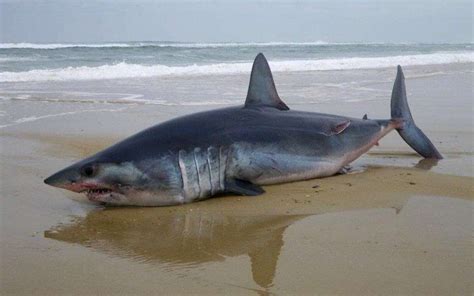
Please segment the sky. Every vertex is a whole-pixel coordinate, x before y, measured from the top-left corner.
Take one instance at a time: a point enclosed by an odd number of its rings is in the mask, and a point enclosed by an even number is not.
[[[368,0],[260,1],[186,1],[66,0],[0,0],[0,42],[20,42],[43,43],[133,41],[238,42],[267,42],[272,41],[305,42],[321,41],[332,42],[377,42],[468,43],[472,42],[472,1],[442,0]]]

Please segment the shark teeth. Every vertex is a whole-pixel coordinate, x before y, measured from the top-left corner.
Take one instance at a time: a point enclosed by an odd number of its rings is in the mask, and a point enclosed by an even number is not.
[[[97,189],[91,189],[87,190],[87,194],[89,195],[96,194],[104,194],[111,193],[112,191],[111,189],[101,188]]]

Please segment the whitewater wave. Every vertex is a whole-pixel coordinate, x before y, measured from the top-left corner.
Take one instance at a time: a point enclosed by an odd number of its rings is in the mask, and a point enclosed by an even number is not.
[[[241,43],[237,42],[217,43],[168,43],[148,44],[148,46],[165,47],[190,48],[208,48],[231,47],[260,47],[283,46],[307,46],[328,45],[332,45],[343,44],[341,43],[331,43],[323,41],[315,41],[313,42],[253,42]],[[142,46],[147,46],[147,44],[143,44]]]
[[[117,47],[122,48],[145,47],[166,47],[189,48],[206,48],[229,47],[256,47],[279,46],[299,46],[322,45],[326,45],[347,44],[345,43],[330,43],[323,41],[316,41],[312,42],[253,42],[241,43],[237,42],[215,43],[201,43],[157,42],[146,42],[124,43],[104,43],[100,44],[96,43],[84,44],[78,44],[72,43],[68,44],[54,43],[49,44],[31,43],[0,43],[0,49],[52,49],[75,48],[112,48]]]
[[[0,43],[0,49],[56,49],[79,48],[130,48],[151,47],[164,48],[168,47],[173,48],[222,48],[249,47],[269,47],[292,46],[298,47],[301,46],[344,46],[349,45],[372,46],[384,46],[431,45],[428,43],[413,43],[407,42],[395,43],[373,42],[329,42],[318,40],[319,41],[305,42],[285,42],[281,41],[267,42],[221,42],[209,43],[199,42],[195,43],[189,42],[141,42],[95,43],[11,43]],[[473,43],[465,43],[468,49]],[[444,44],[431,44],[432,45],[450,45],[449,43]],[[452,43],[452,45],[461,45]]]
[[[59,43],[55,44],[25,43],[0,43],[0,49],[51,49],[72,48],[85,47],[96,48],[119,47],[133,47],[133,44],[121,43],[115,43],[93,44],[63,44]]]
[[[251,70],[251,63],[220,63],[204,65],[175,66],[130,64],[123,62],[118,64],[93,67],[86,66],[36,70],[21,72],[0,72],[0,82],[43,81],[95,80],[129,78],[140,78],[160,76],[184,76],[207,75],[221,75],[247,73]],[[335,70],[364,69],[393,67],[398,64],[406,66],[460,63],[474,63],[474,52],[457,52],[455,53],[440,53],[413,55],[360,58],[362,57],[331,59],[309,60],[298,60],[276,61],[270,62],[271,67],[274,72],[289,72]]]

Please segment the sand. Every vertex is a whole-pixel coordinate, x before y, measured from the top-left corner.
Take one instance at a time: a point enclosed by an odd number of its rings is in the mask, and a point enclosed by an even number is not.
[[[422,160],[394,133],[382,141],[381,145],[354,163],[351,173],[327,178],[265,187],[266,194],[256,197],[228,196],[182,206],[158,208],[105,208],[89,203],[80,196],[44,185],[41,180],[51,173],[124,137],[153,124],[175,116],[210,108],[202,106],[169,106],[129,105],[98,107],[116,110],[112,112],[87,112],[46,117],[9,126],[0,130],[1,152],[0,294],[74,294],[248,294],[252,295],[323,294],[394,294],[473,295],[473,247],[472,243],[474,186],[473,179],[472,65],[458,66],[445,65],[432,68],[420,67],[406,70],[412,109],[417,122],[447,158],[439,162]],[[388,113],[388,99],[337,104],[296,105],[301,109],[357,116],[366,113],[380,115]],[[69,112],[69,102],[50,103],[40,108],[58,108],[57,113]],[[284,87],[305,74],[276,76]],[[23,102],[12,102],[4,108],[15,112]],[[376,70],[367,71],[368,79],[379,74]],[[388,82],[373,87],[387,88]]]

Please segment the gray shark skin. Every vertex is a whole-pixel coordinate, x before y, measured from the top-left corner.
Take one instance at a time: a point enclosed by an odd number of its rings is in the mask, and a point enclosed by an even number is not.
[[[403,73],[399,65],[391,101],[392,118],[388,120],[371,120],[366,117],[359,119],[333,115],[289,110],[287,106],[278,96],[270,69],[263,54],[258,54],[254,62],[245,106],[225,108],[183,116],[151,127],[58,172],[45,180],[45,184],[77,192],[85,192],[89,200],[116,205],[159,206],[182,204],[205,199],[217,195],[227,194],[258,195],[265,191],[259,186],[330,176],[335,174],[348,164],[367,151],[389,132],[396,129],[407,143],[423,157],[441,159],[441,155],[422,131],[415,125],[408,106]]]

